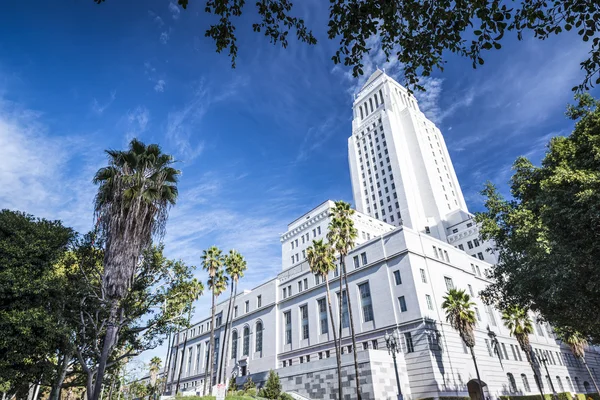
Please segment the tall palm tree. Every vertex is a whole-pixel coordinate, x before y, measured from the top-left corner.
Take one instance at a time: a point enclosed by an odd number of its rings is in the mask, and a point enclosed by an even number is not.
[[[244,272],[247,268],[247,264],[243,256],[237,251],[232,249],[226,257],[224,261],[225,265],[225,270],[230,279],[231,289],[229,302],[225,326],[221,356],[219,361],[218,378],[217,377],[219,383],[226,380],[226,376],[228,364],[228,352],[229,348],[228,343],[228,335],[233,318],[232,311],[234,300],[237,294],[237,287],[238,281],[244,274]]]
[[[210,342],[209,346],[210,350],[208,370],[209,374],[204,373],[204,394],[206,394],[206,388],[209,387],[212,392],[212,365],[214,361],[215,335],[215,305],[217,285],[216,284],[220,282],[218,279],[214,279],[219,272],[223,272],[222,268],[224,260],[221,249],[215,246],[212,246],[207,249],[202,251],[202,267],[208,274],[208,287],[212,293],[211,319],[210,328]],[[209,380],[211,381],[209,386]]]
[[[332,219],[329,225],[327,238],[333,249],[337,251],[340,257],[340,312],[339,341],[341,350],[342,326],[342,303],[344,299],[344,290],[342,290],[342,278],[345,285],[345,295],[349,316],[349,321],[353,352],[356,384],[356,395],[358,400],[361,400],[360,382],[357,358],[357,350],[353,319],[353,315],[351,303],[351,299],[345,264],[345,258],[354,246],[358,234],[351,217],[355,211],[351,208],[349,204],[343,201],[337,201],[332,211]]]
[[[570,347],[571,351],[576,358],[580,359],[586,368],[588,372],[595,387],[597,393],[600,393],[599,387],[585,359],[585,351],[588,345],[586,338],[579,332],[571,328],[555,328],[555,331],[560,339]]]
[[[342,400],[342,387],[341,364],[341,352],[337,342],[336,330],[331,300],[329,284],[328,278],[328,274],[335,269],[333,249],[321,239],[313,241],[313,244],[307,248],[307,259],[312,273],[320,275],[325,282],[328,306],[332,329],[334,340],[334,344],[336,355],[338,378],[338,396],[339,400]]]
[[[504,324],[507,328],[512,336],[516,338],[522,351],[525,353],[534,375],[536,383],[541,394],[542,400],[544,400],[544,394],[541,385],[541,377],[537,374],[533,360],[533,354],[529,339],[529,335],[533,333],[533,323],[526,309],[516,306],[511,306],[502,311],[502,319]]]
[[[119,326],[117,322],[119,305],[130,288],[140,256],[144,250],[150,246],[154,236],[163,236],[170,206],[175,204],[178,195],[177,184],[180,171],[172,167],[174,161],[171,155],[162,153],[160,146],[153,144],[147,145],[133,138],[127,151],[107,150],[109,165],[99,169],[94,177],[93,182],[99,185],[95,200],[95,216],[105,241],[102,283],[102,289],[109,313],[107,327],[100,356],[93,393],[89,395],[89,400],[98,400],[100,393],[109,357],[113,350],[118,336]]]
[[[149,364],[150,380],[150,385],[152,393],[151,392],[152,398],[155,398],[157,393],[158,384],[157,380],[161,365],[163,360],[156,356],[151,359]]]
[[[474,351],[475,342],[474,327],[476,323],[476,319],[474,309],[475,303],[471,301],[470,296],[463,290],[453,288],[448,291],[447,295],[443,297],[442,307],[445,311],[446,315],[446,320],[459,334],[464,343],[470,350],[474,364],[480,390],[481,400],[485,399],[475,354]]]
[[[179,370],[175,393],[176,395],[179,393],[179,389],[180,381],[184,364],[185,354],[185,350],[187,346],[189,332],[189,328],[191,324],[191,320],[193,308],[193,302],[197,300],[203,294],[204,288],[203,284],[199,282],[194,278],[190,287],[190,291],[187,293],[185,293],[186,301],[186,307],[188,310],[188,315],[185,327],[184,340],[182,351],[182,356],[180,362]],[[189,359],[190,354],[188,354]]]

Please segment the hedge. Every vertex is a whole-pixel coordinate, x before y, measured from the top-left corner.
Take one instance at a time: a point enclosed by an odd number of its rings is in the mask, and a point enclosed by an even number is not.
[[[590,398],[593,400],[600,400],[600,396],[596,393],[582,394],[576,394],[574,398],[570,392],[562,392],[557,394],[559,400],[589,400]],[[517,395],[515,396],[500,396],[501,400],[540,400],[540,395]],[[552,395],[550,394],[544,394],[545,400],[553,400]]]

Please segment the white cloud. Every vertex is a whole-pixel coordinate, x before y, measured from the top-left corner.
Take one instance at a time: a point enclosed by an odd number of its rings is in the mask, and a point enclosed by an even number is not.
[[[166,83],[164,80],[160,79],[155,83],[154,90],[161,93],[165,91],[164,90]]]
[[[35,111],[22,108],[16,104],[0,99],[0,176],[0,187],[7,189],[0,192],[0,203],[2,207],[26,212],[49,219],[62,219],[65,224],[83,232],[91,228],[93,221],[93,200],[96,190],[91,180],[96,170],[101,166],[103,158],[102,149],[97,148],[88,137],[75,135],[67,136],[52,136],[43,121],[43,115]],[[74,169],[73,164],[79,165]]]
[[[169,4],[169,10],[171,13],[173,19],[177,20],[180,16],[181,11],[180,10],[179,6],[172,1],[170,1]]]
[[[159,38],[160,42],[163,44],[167,44],[169,40],[170,36],[170,28],[169,31],[166,31],[162,32]]]
[[[93,112],[99,115],[102,115],[107,108],[113,103],[116,98],[116,90],[114,90],[110,92],[110,97],[108,101],[102,104],[100,104],[96,98],[93,99],[91,108]]]
[[[157,24],[160,28],[161,27],[164,25],[164,22],[161,17],[156,14],[152,11],[149,10],[148,13],[151,18],[152,18],[153,22]]]
[[[302,144],[296,158],[296,162],[304,161],[310,157],[311,157],[312,153],[322,148],[327,142],[334,132],[334,128],[341,123],[340,118],[333,116],[329,116],[324,122],[320,121],[318,125],[310,127],[305,136]]]

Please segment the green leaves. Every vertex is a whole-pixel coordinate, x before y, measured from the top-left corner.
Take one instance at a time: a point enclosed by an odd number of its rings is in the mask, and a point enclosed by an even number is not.
[[[567,116],[577,122],[572,135],[552,139],[540,167],[521,157],[513,164],[514,174],[511,180],[511,200],[505,200],[491,184],[484,189],[486,212],[475,217],[482,226],[481,235],[484,240],[492,240],[495,244],[494,251],[499,255],[499,263],[493,271],[493,283],[484,293],[488,302],[497,304],[501,309],[516,306],[538,312],[554,326],[567,326],[595,339],[600,339],[600,326],[593,310],[600,309],[600,290],[593,282],[600,278],[600,267],[597,261],[600,256],[600,185],[600,110],[598,101],[587,94],[577,94],[577,104],[568,107]]]

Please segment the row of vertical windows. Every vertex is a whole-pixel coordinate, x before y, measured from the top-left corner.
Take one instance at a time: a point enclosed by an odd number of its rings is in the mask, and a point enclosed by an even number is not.
[[[255,352],[262,352],[263,342],[263,324],[259,321],[256,325]],[[249,356],[250,350],[250,329],[247,325],[243,330],[242,356]],[[238,333],[236,329],[232,332],[231,355],[231,359],[237,359],[238,355]]]
[[[432,246],[435,258],[441,259],[443,261],[450,262],[449,260],[449,256],[447,251],[435,246]]]
[[[384,103],[383,95],[380,89],[375,95],[367,100],[361,105],[359,107],[359,111],[361,120],[365,118],[370,114],[374,112],[374,110],[378,108],[380,104],[383,105]]]

